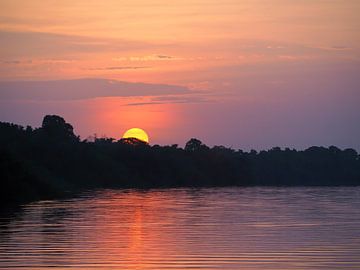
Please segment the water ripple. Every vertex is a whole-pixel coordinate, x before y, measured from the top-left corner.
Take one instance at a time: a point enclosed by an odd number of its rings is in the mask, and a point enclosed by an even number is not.
[[[95,192],[88,192],[79,197],[66,200],[43,201],[23,206],[22,210],[11,216],[0,215],[0,269],[96,269],[360,269],[360,188],[208,188],[206,189],[169,189],[144,191],[128,190],[106,190]]]

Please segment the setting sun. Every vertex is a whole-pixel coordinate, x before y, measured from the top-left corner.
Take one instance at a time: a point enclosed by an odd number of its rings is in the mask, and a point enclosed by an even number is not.
[[[138,139],[147,143],[149,143],[149,138],[146,132],[143,130],[139,128],[132,128],[128,130],[124,133],[124,134],[122,138],[126,139],[127,138],[134,138]]]
[[[0,0],[0,269],[90,269],[94,270],[139,269],[248,269],[259,270],[360,269],[360,124],[360,0],[100,0]]]

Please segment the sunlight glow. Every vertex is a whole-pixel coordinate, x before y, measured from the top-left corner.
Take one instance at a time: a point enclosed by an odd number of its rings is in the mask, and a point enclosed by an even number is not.
[[[145,142],[149,143],[149,138],[146,132],[143,130],[139,128],[132,128],[128,130],[127,130],[124,134],[122,138],[135,138]]]

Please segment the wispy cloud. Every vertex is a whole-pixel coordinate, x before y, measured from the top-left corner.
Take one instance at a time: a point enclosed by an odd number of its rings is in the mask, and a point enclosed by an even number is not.
[[[353,48],[346,46],[309,46],[309,48],[318,49],[318,50],[331,51],[349,51],[353,49]]]
[[[54,33],[40,32],[31,32],[1,31],[0,29],[0,43],[2,48],[0,52],[0,57],[4,58],[14,57],[12,58],[29,57],[52,57],[64,54],[79,53],[85,53],[103,51],[128,51],[162,47],[158,44],[153,44],[143,41],[137,41],[108,38],[95,38],[83,36],[58,34]]]
[[[5,61],[1,61],[2,64],[13,64],[11,65],[21,64],[22,62],[23,61],[15,60],[7,60]]]
[[[111,60],[116,61],[131,61],[135,62],[158,61],[165,61],[182,60],[186,60],[185,58],[168,55],[162,54],[151,54],[153,55],[136,56],[120,57],[116,57]]]
[[[97,79],[79,79],[77,80],[66,80],[44,81],[16,81],[0,82],[0,100],[69,100],[88,99],[102,97],[124,97],[147,96],[180,95],[192,93],[191,91],[185,87],[172,85],[158,84],[134,83],[125,82],[113,80]]]
[[[192,103],[200,103],[209,102],[211,101],[204,96],[195,95],[191,94],[189,95],[173,96],[164,96],[154,97],[149,101],[128,103],[127,106],[142,106],[147,105],[166,104],[176,104],[187,103],[185,104]]]
[[[152,68],[149,66],[113,66],[109,67],[105,67],[89,68],[85,69],[88,70],[98,70],[102,71],[107,70],[132,70],[145,69]]]
[[[75,62],[75,60],[67,59],[54,59],[50,58],[52,59],[33,59],[9,60],[4,60],[0,62],[3,64],[13,65],[17,65],[42,64],[67,64]]]
[[[167,55],[156,55],[158,58],[163,59],[173,59],[174,57]]]

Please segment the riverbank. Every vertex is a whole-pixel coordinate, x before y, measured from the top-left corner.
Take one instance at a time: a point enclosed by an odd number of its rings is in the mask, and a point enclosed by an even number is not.
[[[49,116],[40,128],[23,127],[8,123],[0,123],[0,187],[2,204],[55,198],[80,190],[102,188],[133,188],[186,187],[248,186],[360,186],[360,156],[354,149],[340,149],[334,146],[328,147],[311,147],[302,151],[276,147],[266,151],[254,151],[246,152],[220,146],[208,147],[197,139],[190,139],[184,148],[174,145],[161,146],[148,144],[135,139],[117,140],[110,138],[95,138],[91,141],[81,139],[74,134],[72,126],[59,116]]]

